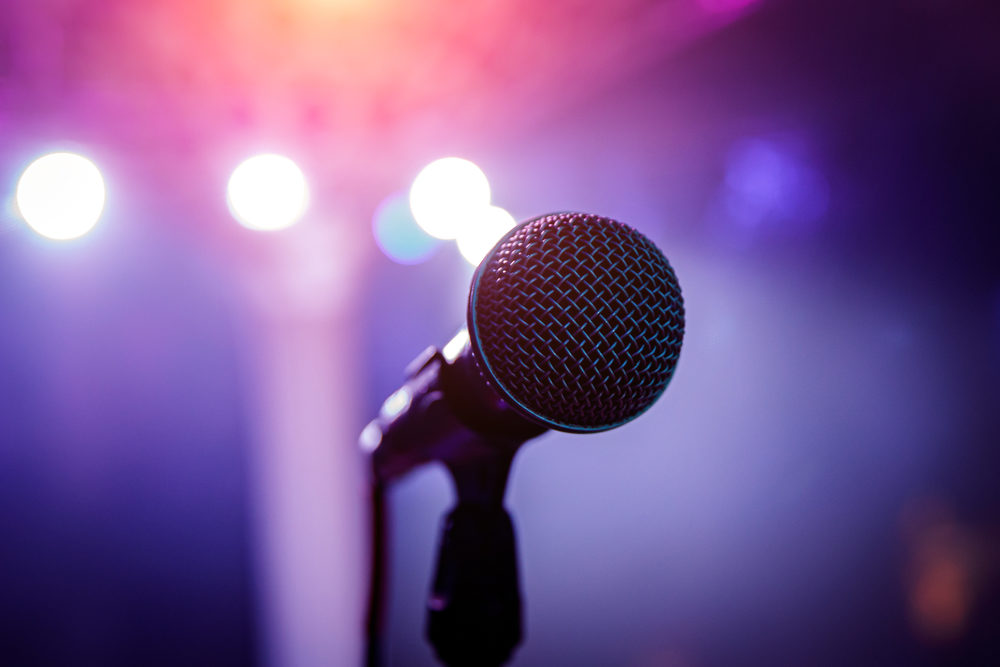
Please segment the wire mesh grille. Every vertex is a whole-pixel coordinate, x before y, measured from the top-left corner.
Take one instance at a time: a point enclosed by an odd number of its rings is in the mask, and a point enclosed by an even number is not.
[[[683,337],[684,313],[679,283],[668,261],[651,241],[627,225],[595,215],[562,212],[530,220],[505,237],[477,269],[470,296],[469,328],[474,347],[487,378],[506,400],[532,418],[552,428],[571,431],[598,431],[618,426],[645,411],[665,389],[675,369]]]

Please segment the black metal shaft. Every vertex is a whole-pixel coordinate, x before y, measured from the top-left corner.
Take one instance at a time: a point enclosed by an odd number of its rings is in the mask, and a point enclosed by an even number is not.
[[[521,606],[514,530],[509,515],[502,506],[460,502],[445,518],[436,572],[428,605],[427,636],[439,659],[450,667],[493,667],[506,663],[521,639]]]

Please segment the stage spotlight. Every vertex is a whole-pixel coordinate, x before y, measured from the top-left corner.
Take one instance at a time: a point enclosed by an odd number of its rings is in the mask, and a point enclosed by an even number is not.
[[[509,231],[516,225],[516,221],[511,214],[501,207],[491,206],[484,209],[461,230],[461,234],[457,239],[457,244],[462,256],[474,266],[478,265],[489,250]]]
[[[399,264],[415,264],[426,260],[438,245],[439,241],[425,233],[414,220],[405,193],[400,193],[391,196],[382,202],[373,216],[373,231],[377,244],[386,256]]]
[[[99,170],[94,163],[82,156],[66,152],[56,152],[39,157],[24,170],[17,184],[15,198],[17,208],[21,216],[32,229],[44,237],[55,240],[69,240],[83,236],[95,226],[103,210],[106,196],[104,181]]]
[[[480,168],[470,161],[455,157],[448,157],[431,162],[418,174],[411,187],[409,197],[411,211],[417,223],[431,236],[441,239],[452,239],[458,237],[462,228],[490,205],[490,188],[487,178]]]
[[[264,231],[280,230],[294,224],[305,212],[308,202],[308,187],[303,173],[291,159],[277,154],[262,154],[247,159],[234,170],[229,180],[227,190],[227,202],[230,210],[237,222],[250,229]]]

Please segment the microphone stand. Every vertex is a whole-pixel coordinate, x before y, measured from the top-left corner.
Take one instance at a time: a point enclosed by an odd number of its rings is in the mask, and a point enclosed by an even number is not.
[[[426,635],[442,663],[451,667],[476,666],[497,667],[508,661],[522,637],[521,606],[514,527],[502,503],[513,453],[484,444],[480,456],[446,463],[455,484],[457,501],[444,520],[438,550],[437,566],[427,606]]]
[[[385,612],[384,608],[385,604],[387,542],[386,491],[384,483],[373,476],[369,483],[370,496],[369,500],[370,518],[369,536],[370,540],[370,566],[368,600],[366,615],[364,666],[369,667],[381,667],[384,661],[382,654],[382,636]]]
[[[442,350],[430,347],[408,367],[406,383],[386,400],[379,415],[361,434],[361,447],[372,455],[372,578],[369,600],[367,666],[380,665],[380,642],[385,560],[384,491],[387,484],[419,464],[436,460],[444,463],[454,482],[457,502],[443,521],[436,568],[427,605],[426,635],[439,659],[449,667],[496,667],[507,662],[522,636],[521,607],[514,528],[503,501],[512,460],[521,443],[547,430],[510,415],[504,404],[478,381],[478,372],[468,352],[468,338],[460,334]]]

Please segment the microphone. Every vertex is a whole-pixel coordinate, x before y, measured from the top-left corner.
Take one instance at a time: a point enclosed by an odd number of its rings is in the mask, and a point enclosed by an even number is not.
[[[480,455],[484,447],[513,453],[521,443],[550,429],[574,433],[600,432],[625,424],[646,411],[662,394],[674,374],[684,334],[684,309],[680,287],[673,269],[661,251],[641,233],[622,223],[598,215],[566,212],[535,217],[514,228],[497,243],[475,270],[469,295],[466,326],[441,351],[431,346],[407,368],[408,381],[385,401],[378,416],[362,431],[361,447],[371,453],[375,475],[381,482],[390,480],[427,461],[438,460],[450,464]]]
[[[527,220],[503,237],[476,268],[470,289],[466,327],[440,350],[431,346],[407,368],[407,382],[384,402],[377,417],[361,432],[360,445],[370,454],[373,508],[372,574],[368,623],[368,665],[378,664],[385,547],[382,491],[387,483],[423,463],[436,460],[446,464],[454,481],[458,502],[445,519],[428,605],[426,636],[444,665],[499,665],[507,661],[522,638],[521,605],[513,524],[502,502],[512,459],[521,443],[550,429],[574,433],[600,432],[622,425],[646,411],[664,391],[674,373],[684,334],[684,307],[678,280],[667,259],[649,239],[625,224],[603,217],[580,213],[556,213]]]

